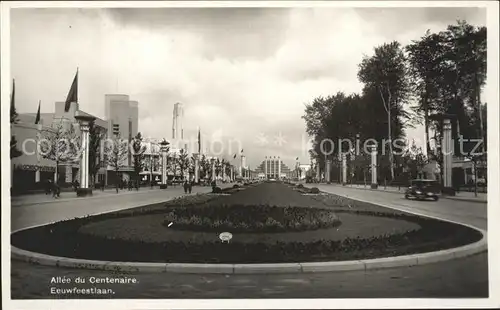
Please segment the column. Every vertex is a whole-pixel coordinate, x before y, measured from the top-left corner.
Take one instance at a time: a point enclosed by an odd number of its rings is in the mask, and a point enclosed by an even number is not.
[[[168,143],[165,139],[160,143],[160,148],[162,156],[162,176],[161,180],[160,189],[164,189],[168,188],[168,175],[167,171],[168,161],[169,141]]]
[[[278,180],[281,179],[281,161],[279,156],[278,159]]]
[[[244,161],[244,155],[241,155],[240,158],[240,173],[244,179],[246,176],[246,166],[245,168],[246,163]]]
[[[347,169],[346,154],[342,154],[342,184],[345,185],[347,184]]]
[[[444,188],[448,189],[452,189],[452,167],[453,147],[452,140],[451,123],[450,119],[443,119],[443,135],[442,142],[443,164],[443,182]]]
[[[377,173],[377,147],[376,145],[372,145],[371,148],[371,169],[372,173],[371,178],[371,188],[375,189],[378,188]]]
[[[212,181],[215,181],[216,180],[215,167],[215,159],[212,159]]]
[[[319,183],[320,180],[320,169],[319,160],[316,164],[316,178]]]
[[[195,158],[194,172],[195,184],[198,184],[199,182],[199,168],[200,170],[199,163],[199,154],[193,154],[194,160]]]
[[[327,183],[331,183],[331,161],[329,158],[326,162],[326,170],[325,168],[326,173],[324,174],[326,174],[325,178]]]
[[[92,195],[92,190],[89,186],[89,170],[88,172],[89,164],[89,123],[95,119],[94,117],[83,115],[78,115],[74,117],[80,124],[81,140],[81,144],[82,152],[80,162],[80,187],[77,191],[77,196],[83,196]]]

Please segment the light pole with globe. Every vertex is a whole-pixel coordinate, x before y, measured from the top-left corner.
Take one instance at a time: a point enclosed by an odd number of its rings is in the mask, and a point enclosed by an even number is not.
[[[160,187],[160,189],[164,189],[168,188],[168,177],[167,172],[168,156],[169,147],[170,143],[164,139],[163,140],[160,144],[160,148],[162,156],[162,177]]]

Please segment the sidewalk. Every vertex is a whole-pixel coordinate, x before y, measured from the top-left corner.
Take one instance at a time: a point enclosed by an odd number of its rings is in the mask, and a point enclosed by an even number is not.
[[[94,188],[92,196],[84,197],[77,197],[75,192],[61,192],[60,198],[54,198],[51,194],[47,195],[43,193],[18,196],[11,196],[11,206],[16,207],[52,203],[75,201],[85,199],[92,199],[113,196],[121,196],[135,194],[141,194],[162,191],[167,191],[170,189],[182,189],[182,185],[171,186],[166,189],[161,189],[157,186],[152,189],[149,187],[141,187],[138,191],[134,189],[132,190],[125,189],[121,190],[117,193],[115,188],[102,190]],[[231,182],[226,184],[221,184],[222,188],[229,186],[233,186]],[[198,188],[201,186],[196,186],[193,188]]]
[[[107,189],[103,191],[97,189],[93,190],[93,195],[88,197],[77,197],[75,192],[60,192],[60,198],[56,198],[52,197],[52,194],[47,195],[42,193],[40,194],[32,194],[19,196],[15,196],[11,197],[11,207],[24,206],[38,204],[53,203],[85,199],[89,199],[114,195],[114,196],[119,195],[121,196],[136,193],[142,193],[154,191],[159,190],[158,186],[157,188],[153,189],[147,188],[141,188],[139,191],[120,190],[117,194],[115,189]]]
[[[477,198],[473,192],[460,192],[455,194],[457,196],[447,196],[443,195],[442,198],[453,200],[464,201],[478,203],[487,203],[487,193],[478,193]],[[384,187],[383,185],[379,185],[378,189],[371,189],[369,184],[365,185],[353,184],[348,184],[344,186],[348,188],[367,190],[374,191],[382,191],[394,193],[403,194],[407,187],[396,187],[390,186]],[[333,183],[329,185],[338,186],[343,186],[339,184]]]

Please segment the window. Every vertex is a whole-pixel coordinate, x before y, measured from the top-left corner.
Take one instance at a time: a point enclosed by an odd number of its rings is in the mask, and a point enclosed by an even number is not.
[[[119,124],[113,124],[113,135],[118,136],[120,132]]]

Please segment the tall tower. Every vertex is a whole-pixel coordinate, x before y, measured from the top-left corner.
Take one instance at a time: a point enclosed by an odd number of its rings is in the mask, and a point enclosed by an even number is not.
[[[174,106],[173,113],[172,134],[172,139],[177,140],[175,139],[180,139],[180,140],[184,139],[183,125],[184,111],[182,103],[176,103]]]

